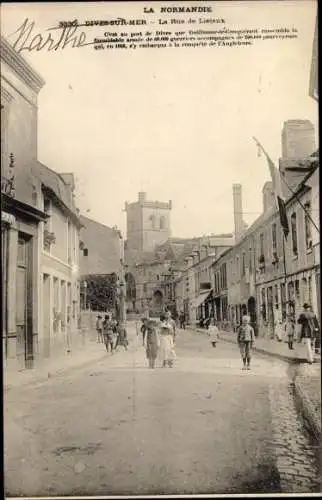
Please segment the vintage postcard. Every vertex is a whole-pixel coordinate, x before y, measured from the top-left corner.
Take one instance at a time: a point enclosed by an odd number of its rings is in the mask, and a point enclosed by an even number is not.
[[[6,3],[1,4],[1,191],[3,392],[4,410],[4,495],[8,498],[127,497],[257,495],[321,495],[321,309],[319,192],[317,0],[261,1],[225,1],[177,1]]]

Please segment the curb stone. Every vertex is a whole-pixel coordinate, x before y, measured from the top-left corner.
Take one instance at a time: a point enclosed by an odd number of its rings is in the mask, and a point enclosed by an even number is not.
[[[302,386],[300,381],[296,377],[293,389],[295,398],[298,409],[303,416],[305,421],[308,426],[309,431],[317,442],[320,442],[321,438],[321,423],[317,417],[311,402],[309,398],[305,392]]]

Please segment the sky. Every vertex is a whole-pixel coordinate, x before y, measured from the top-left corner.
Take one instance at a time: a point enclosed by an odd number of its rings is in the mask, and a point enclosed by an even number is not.
[[[38,160],[59,172],[74,172],[77,184],[77,203],[83,214],[109,226],[117,225],[125,234],[126,225],[124,203],[135,201],[139,191],[146,191],[148,200],[173,201],[171,220],[172,236],[190,237],[213,233],[228,233],[233,231],[232,183],[242,183],[244,220],[249,224],[260,215],[262,208],[262,187],[269,178],[269,170],[264,158],[257,155],[257,149],[252,137],[256,136],[276,163],[281,155],[281,133],[284,121],[291,119],[310,119],[315,126],[318,137],[318,106],[308,95],[310,69],[317,3],[311,0],[290,1],[197,2],[196,5],[212,5],[214,13],[209,17],[223,17],[228,28],[297,28],[298,39],[262,41],[250,47],[238,47],[185,49],[95,50],[90,46],[53,51],[25,51],[21,53],[46,82],[39,95],[38,138]],[[11,44],[17,37],[14,33],[26,18],[35,22],[35,33],[45,34],[47,28],[55,26],[63,20],[105,19],[119,17],[143,18],[142,11],[148,2],[119,3],[101,2],[75,3],[47,3],[1,4],[1,32]],[[156,11],[159,5],[185,5],[184,2],[152,3]],[[93,28],[91,36],[102,36],[106,28]],[[202,29],[213,29],[211,25],[202,25]]]

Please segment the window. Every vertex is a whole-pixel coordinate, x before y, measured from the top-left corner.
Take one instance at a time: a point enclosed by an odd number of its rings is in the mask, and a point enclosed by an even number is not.
[[[70,220],[68,220],[67,223],[67,257],[69,262],[71,262],[72,256],[72,234],[71,232],[72,228]]]
[[[308,297],[309,303],[311,306],[312,302],[312,279],[310,275],[308,278]]]
[[[252,260],[253,258],[252,249],[250,246],[249,251],[249,271],[252,272]]]
[[[44,213],[48,216],[44,222],[44,227],[43,225],[44,230],[43,237],[43,246],[46,251],[50,251],[50,247],[51,245],[50,241],[51,237],[50,238],[51,224],[50,216],[51,214],[51,203],[50,199],[45,196],[44,197]]]
[[[297,218],[296,213],[293,213],[291,216],[291,225],[292,243],[292,247],[293,255],[296,256],[298,255],[298,251],[297,232]]]
[[[156,217],[154,214],[150,216],[151,224],[153,229],[157,228],[156,227]]]
[[[274,287],[274,292],[275,308],[278,309],[279,307],[279,297],[278,290],[278,286],[277,283]]]
[[[245,276],[246,272],[246,256],[244,252],[242,255],[242,276]]]
[[[143,293],[146,293],[147,291],[147,284],[143,284]]]
[[[277,238],[276,229],[276,225],[275,222],[272,226],[272,250],[273,254],[276,253],[277,249]]]
[[[240,277],[240,271],[239,256],[236,256],[236,267],[237,281]]]
[[[83,255],[84,257],[88,257],[88,250],[89,249],[85,248],[83,250]]]
[[[165,229],[166,226],[165,221],[165,217],[163,216],[161,216],[160,221],[160,229]]]
[[[286,312],[287,314],[286,307],[286,292],[285,285],[286,284],[282,283],[280,285],[281,298],[282,312],[282,320],[285,320],[286,318]]]
[[[259,238],[260,253],[260,257],[263,256],[264,256],[264,234],[262,233],[260,233]]]
[[[265,289],[264,287],[261,291],[261,310],[263,321],[266,321],[266,306],[265,293]]]
[[[304,204],[305,211],[304,215],[305,235],[306,249],[309,250],[312,248],[312,242],[311,223],[310,219],[311,213],[311,204],[312,203],[308,202]]]

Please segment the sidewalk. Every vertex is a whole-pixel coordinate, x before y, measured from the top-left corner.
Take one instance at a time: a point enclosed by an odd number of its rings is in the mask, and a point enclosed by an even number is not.
[[[45,381],[54,376],[60,375],[74,369],[89,365],[96,361],[106,357],[106,350],[104,344],[97,342],[97,334],[95,330],[91,330],[87,328],[82,332],[83,334],[80,338],[80,342],[72,345],[70,353],[65,350],[58,355],[51,358],[45,359],[34,368],[30,370],[26,369],[19,371],[3,370],[3,387],[5,392],[11,389],[40,383]],[[135,347],[137,340],[135,322],[129,321],[127,326],[128,338],[131,344]],[[121,351],[115,353],[115,358],[118,358]]]
[[[294,388],[295,400],[299,410],[302,414],[308,426],[310,431],[319,442],[321,435],[321,356],[315,353],[315,363],[312,365],[307,364],[305,356],[305,346],[298,344],[294,344],[294,350],[289,350],[288,345],[284,342],[278,342],[275,340],[270,340],[261,338],[257,338],[254,347],[254,351],[279,358],[289,363],[296,365],[294,384]],[[233,332],[228,332],[220,331],[219,339],[232,343],[237,344],[237,334]],[[201,329],[194,330],[199,334],[205,334],[207,330]]]
[[[106,356],[105,348],[103,344],[97,343],[96,340],[88,340],[84,345],[72,350],[70,353],[65,352],[58,356],[45,360],[38,366],[29,370],[27,369],[19,371],[8,371],[4,369],[3,374],[3,381],[4,393],[10,389],[43,382],[49,379],[50,377],[64,373],[71,369],[80,367],[91,363],[96,360]]]

